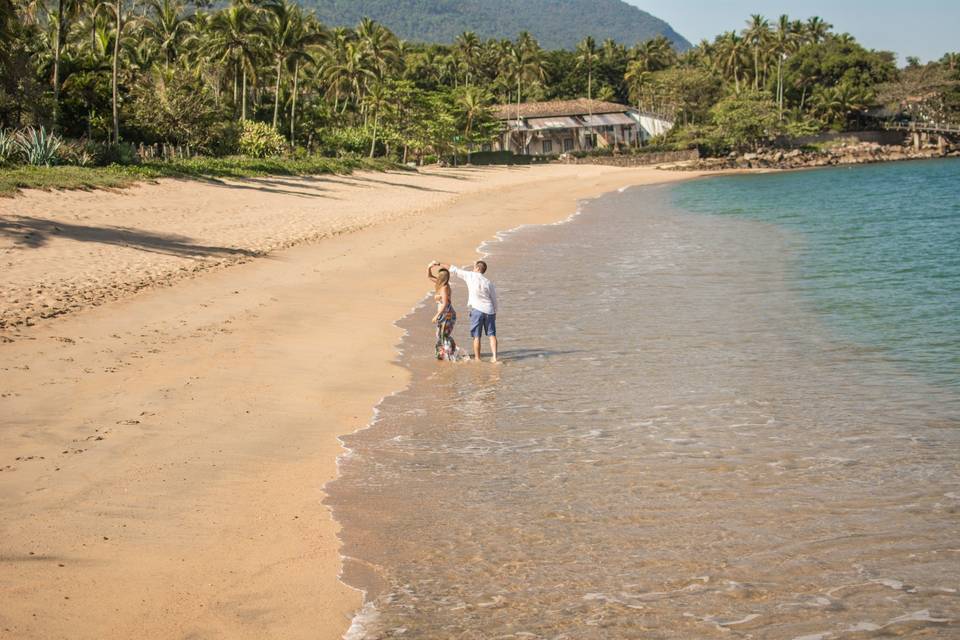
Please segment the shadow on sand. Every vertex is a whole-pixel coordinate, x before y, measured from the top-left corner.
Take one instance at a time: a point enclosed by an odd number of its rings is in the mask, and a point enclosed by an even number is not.
[[[173,234],[152,233],[147,231],[120,227],[97,227],[78,225],[38,218],[16,216],[18,217],[0,217],[0,237],[10,238],[19,246],[31,248],[40,248],[47,244],[52,237],[60,237],[82,242],[88,242],[127,247],[144,251],[182,257],[203,257],[258,256],[258,252],[242,249],[194,244],[189,237]]]

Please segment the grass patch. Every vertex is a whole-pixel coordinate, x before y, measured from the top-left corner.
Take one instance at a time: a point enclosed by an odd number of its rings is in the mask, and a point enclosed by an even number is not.
[[[53,167],[18,166],[13,168],[0,168],[0,196],[11,196],[21,189],[99,189],[122,188],[140,182],[164,178],[214,179],[274,176],[297,176],[331,174],[348,174],[357,170],[383,171],[393,169],[408,169],[403,165],[383,159],[351,158],[262,159],[243,157],[212,158],[199,157],[194,159],[162,162],[147,162],[139,165],[96,167],[57,166]]]

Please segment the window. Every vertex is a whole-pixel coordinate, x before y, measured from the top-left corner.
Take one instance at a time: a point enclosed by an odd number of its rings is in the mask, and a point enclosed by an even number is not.
[[[542,140],[542,154],[551,154],[553,150],[552,141],[550,140]]]
[[[571,138],[565,138],[563,141],[563,148],[564,152],[571,152],[574,148],[574,140]]]

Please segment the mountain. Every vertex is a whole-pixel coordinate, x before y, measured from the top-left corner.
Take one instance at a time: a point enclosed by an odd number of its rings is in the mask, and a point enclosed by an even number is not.
[[[334,26],[355,26],[362,17],[369,17],[387,26],[403,39],[417,42],[450,43],[463,31],[472,31],[482,38],[512,39],[522,31],[529,31],[546,49],[573,48],[584,36],[591,35],[599,42],[611,38],[628,46],[662,34],[671,40],[678,51],[689,49],[690,43],[662,20],[621,0],[299,0],[305,8],[314,9],[322,22]]]

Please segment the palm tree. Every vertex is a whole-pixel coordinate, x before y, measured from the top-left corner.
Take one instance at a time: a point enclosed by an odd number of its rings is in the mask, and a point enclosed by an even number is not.
[[[311,50],[317,50],[326,40],[328,35],[324,26],[311,16],[307,17],[303,27],[303,31],[296,43],[296,47],[287,61],[288,67],[292,62],[293,68],[293,82],[290,117],[290,142],[295,145],[296,137],[296,131],[295,126],[297,101],[299,90],[299,76],[301,66],[305,63],[315,62]]]
[[[466,121],[463,135],[466,142],[470,145],[470,138],[474,122],[485,111],[490,99],[489,94],[486,90],[475,86],[468,86],[457,96],[456,103],[462,111]],[[472,149],[472,145],[468,146],[467,161],[469,163]]]
[[[148,4],[149,11],[153,17],[145,20],[142,32],[156,47],[164,55],[164,65],[166,69],[177,58],[179,46],[192,28],[192,23],[184,16],[183,11],[184,6],[181,0],[150,0]]]
[[[592,100],[592,80],[594,67],[600,58],[593,36],[587,36],[577,45],[576,54],[576,64],[578,68],[586,68],[588,76],[588,100]]]
[[[644,110],[644,102],[647,96],[647,93],[652,84],[652,73],[646,69],[646,65],[639,60],[632,60],[628,64],[624,78],[627,84],[630,94],[636,102],[638,110]]]
[[[307,58],[307,47],[320,42],[320,34],[309,32],[305,27],[303,13],[299,6],[287,0],[278,0],[267,5],[267,17],[265,25],[265,40],[274,62],[276,75],[272,126],[276,129],[278,125],[280,97],[284,67],[296,64],[299,69],[299,62]]]
[[[55,43],[54,47],[53,86],[54,93],[53,104],[53,114],[52,129],[56,130],[59,120],[59,116],[61,81],[61,59],[69,31],[69,23],[80,13],[82,6],[81,0],[57,0]]]
[[[318,60],[319,76],[326,87],[327,99],[332,95],[334,102],[333,109],[334,113],[339,111],[341,94],[346,95],[350,92],[349,81],[347,77],[347,44],[353,35],[347,28],[337,27],[329,34],[328,42],[322,47],[322,55]]]
[[[833,26],[817,16],[808,19],[804,26],[804,36],[807,41],[817,45],[826,38]]]
[[[762,16],[758,14],[752,14],[750,19],[747,23],[747,28],[742,32],[745,39],[750,45],[753,51],[754,65],[753,69],[754,73],[754,89],[759,91],[760,87],[760,55],[767,47],[770,36],[770,29],[769,22]]]
[[[779,16],[776,29],[773,33],[771,41],[771,52],[777,57],[777,95],[779,114],[781,121],[783,118],[784,87],[783,82],[783,64],[795,49],[798,36],[793,24],[787,15],[783,14]]]
[[[373,71],[368,67],[364,49],[358,42],[351,40],[346,40],[335,48],[335,55],[326,61],[324,77],[327,82],[338,94],[342,91],[346,95],[341,107],[341,113],[345,113],[348,105],[348,98],[352,99],[355,105],[360,102],[362,94],[362,88],[366,86],[367,82],[375,77]]]
[[[657,71],[667,68],[674,60],[675,54],[672,47],[672,43],[662,35],[657,37],[635,45],[631,53],[631,57],[642,65],[643,69],[647,71]]]
[[[381,80],[385,79],[389,71],[396,67],[400,63],[399,48],[399,42],[394,34],[383,26],[365,17],[358,26],[356,32],[357,39],[361,43],[370,62],[377,78]]]
[[[211,37],[207,46],[210,53],[216,59],[230,64],[234,67],[233,90],[234,106],[239,102],[242,122],[247,120],[248,77],[256,78],[256,52],[260,37],[257,28],[254,11],[248,4],[236,2],[217,13],[213,20]],[[238,97],[238,80],[241,84]]]
[[[870,99],[869,92],[848,82],[843,82],[835,87],[823,87],[815,91],[811,99],[815,111],[826,124],[830,125],[846,121],[847,117],[852,113],[863,111]]]
[[[506,75],[516,84],[517,94],[517,110],[516,121],[520,122],[520,105],[522,101],[523,89],[524,84],[528,85],[545,82],[546,76],[546,67],[540,47],[534,38],[527,32],[521,32],[516,44],[511,46],[509,53],[504,62]],[[523,143],[524,149],[527,144]]]
[[[466,31],[456,37],[455,43],[461,63],[464,69],[464,78],[465,84],[469,85],[478,65],[481,53],[482,46],[479,38],[474,32]]]
[[[132,22],[124,12],[124,0],[112,0],[109,4],[105,4],[113,14],[114,27],[111,77],[112,101],[112,142],[118,145],[120,140],[119,131],[119,72],[120,50],[125,28]]]
[[[369,106],[373,114],[373,125],[369,155],[370,159],[374,157],[378,133],[378,129],[380,112],[386,98],[386,91],[385,84],[381,81],[377,80],[370,85],[364,100],[367,106]]]
[[[618,60],[622,60],[625,56],[625,47],[612,38],[606,38],[601,46],[602,53],[601,58],[604,63],[609,64],[613,64]]]
[[[720,57],[720,67],[734,79],[736,93],[740,94],[740,71],[747,42],[733,31],[724,33],[720,38],[718,43],[717,52]]]

